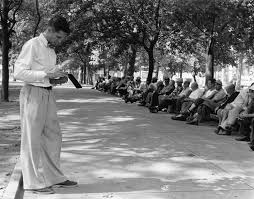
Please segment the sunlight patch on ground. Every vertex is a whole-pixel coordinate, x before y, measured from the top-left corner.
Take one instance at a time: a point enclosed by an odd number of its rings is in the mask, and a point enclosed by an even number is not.
[[[181,162],[187,164],[200,163],[204,163],[205,161],[204,159],[200,158],[196,158],[195,156],[195,158],[183,156],[181,157],[173,157],[169,159],[176,162]]]
[[[115,128],[113,128],[109,126],[100,126],[96,127],[86,127],[84,130],[84,131],[89,132],[105,131],[111,131]]]
[[[19,125],[20,123],[20,117],[18,113],[16,114],[5,114],[1,117],[0,115],[0,124],[1,128],[9,128],[13,126]]]
[[[143,127],[152,126],[152,124],[139,124],[135,126],[139,127]]]
[[[139,178],[140,176],[140,174],[139,173],[131,172],[126,171],[118,169],[99,169],[101,170],[96,170],[92,172],[93,175],[97,177],[103,176],[103,177],[107,179],[122,178]]]
[[[62,116],[62,115],[66,116],[73,115],[76,110],[79,110],[77,109],[62,109],[58,111],[58,115]]]
[[[147,172],[151,172],[161,174],[165,174],[165,175],[169,174],[174,173],[181,170],[181,168],[179,164],[166,162],[161,162],[157,163],[153,162],[141,163],[131,165],[126,168],[131,171]]]
[[[118,103],[122,100],[121,99],[115,98],[105,98],[85,99],[80,98],[80,99],[75,98],[76,99],[59,99],[58,98],[57,103],[67,103],[65,102],[72,103]]]
[[[98,120],[104,120],[108,122],[123,122],[132,121],[136,119],[136,118],[129,116],[116,116],[118,117],[112,116],[105,116],[101,119]]]

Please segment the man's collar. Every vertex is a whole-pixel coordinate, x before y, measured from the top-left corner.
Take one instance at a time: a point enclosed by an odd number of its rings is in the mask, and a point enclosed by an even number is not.
[[[43,34],[42,32],[39,37],[39,38],[43,43],[47,48],[48,46],[48,41],[47,40]]]

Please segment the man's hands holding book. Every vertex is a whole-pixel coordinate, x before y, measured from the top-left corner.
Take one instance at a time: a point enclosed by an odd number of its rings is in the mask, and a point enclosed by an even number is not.
[[[48,72],[46,77],[50,79],[49,80],[50,84],[55,85],[60,85],[66,83],[68,80],[68,74],[64,72],[58,70],[53,72]]]

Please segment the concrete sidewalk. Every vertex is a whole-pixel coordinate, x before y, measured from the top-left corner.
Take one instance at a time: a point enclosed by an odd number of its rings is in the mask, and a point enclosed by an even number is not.
[[[58,101],[59,115],[63,132],[62,168],[68,177],[79,182],[79,187],[67,189],[56,189],[56,194],[48,195],[24,194],[24,199],[135,199],[236,199],[254,199],[254,152],[250,151],[246,142],[236,142],[232,136],[220,136],[213,133],[213,127],[205,126],[190,126],[178,121],[172,121],[168,114],[161,113],[155,114],[150,114],[147,109],[133,104],[126,104],[118,98],[85,88],[80,90],[69,88],[60,88],[55,90]]]

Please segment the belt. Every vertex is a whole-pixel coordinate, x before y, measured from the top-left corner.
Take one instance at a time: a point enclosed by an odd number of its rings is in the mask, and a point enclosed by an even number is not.
[[[44,89],[48,90],[52,90],[52,86],[46,87],[36,86],[29,84],[28,85],[30,86]]]
[[[38,87],[41,88],[48,90],[52,90],[52,86],[48,87]]]

